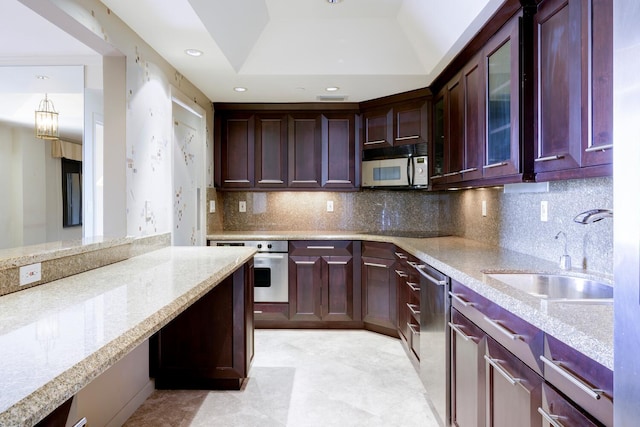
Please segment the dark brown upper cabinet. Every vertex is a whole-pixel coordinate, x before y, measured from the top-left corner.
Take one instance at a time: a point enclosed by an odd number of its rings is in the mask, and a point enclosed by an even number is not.
[[[612,13],[612,0],[544,0],[539,4],[535,20],[535,68],[537,72],[535,80],[536,107],[535,112],[535,163],[536,179],[541,181],[610,175],[612,171]]]
[[[363,138],[363,149],[367,149],[388,147],[393,145],[393,113],[391,107],[387,106],[388,107],[379,108],[374,110],[368,111],[363,114]]]
[[[255,120],[255,186],[261,188],[285,188],[287,185],[287,139],[288,126],[287,115],[283,114],[257,114]]]
[[[254,184],[254,140],[255,124],[254,115],[249,113],[232,113],[223,117],[219,122],[219,136],[220,142],[217,147],[220,168],[218,168],[220,174],[217,178],[218,185],[228,188],[252,188]]]
[[[345,104],[326,106],[322,104],[215,104],[216,112],[214,126],[215,137],[214,156],[216,167],[215,183],[217,187],[226,190],[249,190],[266,191],[288,189],[310,190],[331,189],[341,191],[353,191],[359,187],[359,151],[358,147],[359,127],[358,104]]]
[[[519,135],[519,65],[518,16],[514,16],[487,41],[480,51],[470,58],[464,66],[448,81],[434,98],[433,119],[433,143],[431,151],[433,161],[431,181],[434,189],[450,188],[460,186],[480,186],[521,180],[519,173],[520,142]]]
[[[485,97],[483,93],[483,103],[484,109],[482,113],[487,119],[482,122],[486,127],[483,155],[485,160],[482,165],[484,178],[515,176],[521,172],[520,157],[520,99],[519,36],[519,15],[510,20],[504,27],[489,40],[482,54],[484,71],[483,88],[487,92]]]
[[[316,188],[321,187],[322,159],[321,114],[317,113],[291,113],[289,119],[289,128],[288,161],[289,165],[288,184],[289,187],[306,188]]]
[[[353,188],[357,187],[356,170],[356,147],[355,141],[356,127],[355,115],[347,113],[324,113],[321,118],[322,140],[322,187],[327,188]]]
[[[428,103],[423,99],[419,99],[398,104],[393,106],[393,124],[394,134],[393,145],[424,143],[428,141]]]

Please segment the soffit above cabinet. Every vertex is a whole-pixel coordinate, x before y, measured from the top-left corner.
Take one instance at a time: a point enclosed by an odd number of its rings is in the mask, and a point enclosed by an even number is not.
[[[505,0],[454,0],[446,2],[426,2],[422,0],[345,0],[331,5],[325,0],[240,0],[225,3],[200,0],[103,0],[109,8],[212,100],[218,102],[316,102],[319,95],[326,95],[325,88],[331,86],[340,87],[335,95],[346,96],[347,102],[357,102],[428,86],[433,79],[500,6]],[[199,58],[188,57],[183,51],[188,48],[197,48],[205,53]],[[237,93],[232,90],[238,86],[247,87],[247,92]]]

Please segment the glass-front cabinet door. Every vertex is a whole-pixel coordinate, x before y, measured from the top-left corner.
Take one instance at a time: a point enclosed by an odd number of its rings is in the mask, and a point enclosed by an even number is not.
[[[518,173],[519,169],[519,95],[518,22],[517,18],[512,20],[489,41],[485,49],[486,89],[486,139],[484,173],[485,178],[509,175]]]

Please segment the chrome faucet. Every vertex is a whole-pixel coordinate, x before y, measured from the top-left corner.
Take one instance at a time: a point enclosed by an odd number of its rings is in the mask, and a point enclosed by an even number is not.
[[[613,209],[593,209],[582,212],[573,218],[574,222],[582,224],[588,224],[599,221],[605,218],[613,218]]]
[[[560,258],[560,263],[559,261],[560,268],[564,269],[565,270],[570,270],[571,268],[571,259],[568,253],[567,248],[567,239],[566,234],[562,231],[561,231],[556,234],[555,239],[557,240],[561,234],[564,238],[564,253]]]

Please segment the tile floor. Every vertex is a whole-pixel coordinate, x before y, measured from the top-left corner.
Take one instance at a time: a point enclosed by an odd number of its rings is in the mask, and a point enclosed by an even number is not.
[[[192,426],[275,427],[352,426],[383,427],[400,426],[438,427],[429,407],[425,392],[417,374],[397,339],[366,331],[274,330],[255,330],[255,355],[248,382],[242,391],[155,391],[127,422],[125,426]]]

